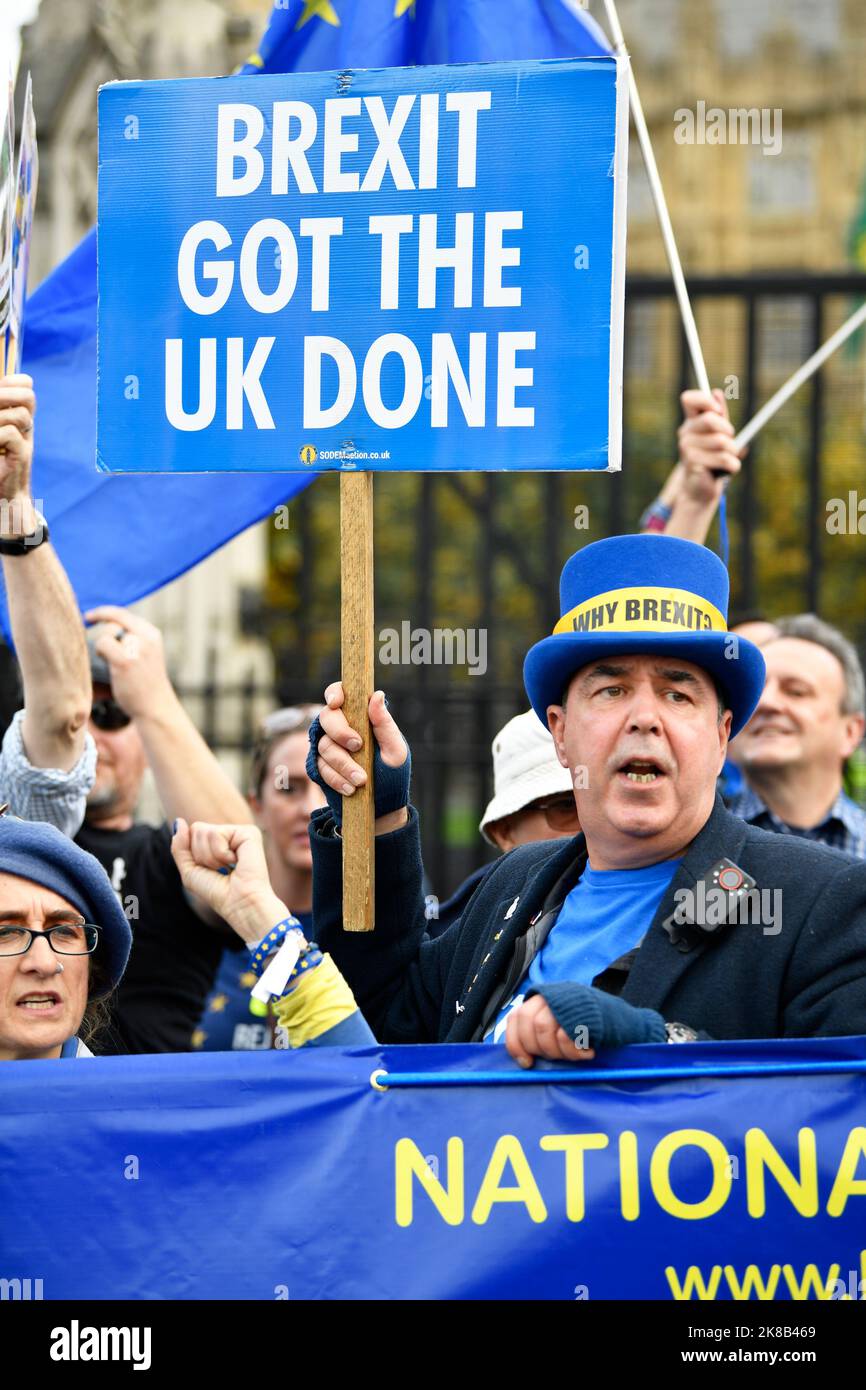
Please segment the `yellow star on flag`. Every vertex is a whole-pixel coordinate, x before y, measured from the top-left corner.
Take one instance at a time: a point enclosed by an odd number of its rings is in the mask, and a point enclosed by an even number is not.
[[[213,998],[209,1006],[209,1011],[218,1012],[224,1011],[228,1002],[228,997],[224,994],[216,994]]]
[[[411,19],[415,19],[415,8],[416,0],[396,0],[394,12],[394,17],[400,17],[409,10]]]
[[[335,27],[340,27],[340,20],[330,0],[304,0],[304,9],[295,27],[296,31],[303,27],[309,20],[316,17]]]

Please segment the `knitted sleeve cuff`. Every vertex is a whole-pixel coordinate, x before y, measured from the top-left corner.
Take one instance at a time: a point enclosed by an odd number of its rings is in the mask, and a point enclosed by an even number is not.
[[[618,997],[589,986],[572,982],[557,982],[528,989],[526,999],[537,993],[543,997],[560,1025],[577,1046],[586,1048],[611,1047],[639,1043],[667,1043],[667,1035],[664,1019],[654,1010],[635,1007]]]
[[[372,729],[369,736],[373,739],[373,781],[375,805],[375,816],[379,818],[408,804],[411,773],[411,754],[406,743],[406,760],[398,767],[392,767],[384,763]],[[307,776],[322,789],[337,825],[341,825],[343,796],[323,780],[318,769],[318,745],[323,733],[320,719],[316,717],[309,729],[309,747],[306,763]]]

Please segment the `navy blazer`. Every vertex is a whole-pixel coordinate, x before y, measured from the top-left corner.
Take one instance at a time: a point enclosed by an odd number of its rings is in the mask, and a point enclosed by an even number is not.
[[[728,812],[718,796],[710,817],[689,847],[632,961],[620,997],[715,1039],[866,1035],[866,864],[811,841],[761,831]],[[527,969],[570,886],[576,882],[587,860],[584,836],[517,847],[492,865],[456,922],[434,941],[426,932],[418,818],[413,807],[407,826],[376,839],[376,919],[373,933],[349,933],[341,930],[342,841],[335,836],[332,812],[324,807],[313,814],[310,829],[314,863],[313,919],[316,939],[336,960],[379,1041],[390,1043],[478,1041]],[[746,922],[730,923],[713,932],[688,931],[677,944],[663,925],[677,907],[677,890],[692,889],[720,858],[729,858],[753,877],[759,890],[781,890],[781,927],[776,933]],[[612,971],[597,979],[607,988]]]

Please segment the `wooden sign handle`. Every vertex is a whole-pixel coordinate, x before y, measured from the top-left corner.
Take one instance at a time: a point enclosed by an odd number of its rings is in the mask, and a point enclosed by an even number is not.
[[[346,721],[363,737],[363,748],[353,757],[367,774],[367,783],[343,800],[343,928],[347,931],[371,931],[374,927],[374,841],[373,734],[368,717],[368,704],[374,688],[373,472],[344,471],[340,479],[341,560],[341,657]]]

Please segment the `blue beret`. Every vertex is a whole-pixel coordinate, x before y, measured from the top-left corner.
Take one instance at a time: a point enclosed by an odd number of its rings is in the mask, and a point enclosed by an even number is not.
[[[0,816],[0,873],[8,873],[37,884],[62,896],[90,922],[102,928],[95,956],[109,976],[112,988],[118,984],[126,967],[132,943],[131,929],[108,877],[100,862],[48,823],[22,820],[8,815]]]

